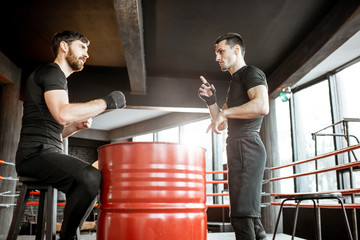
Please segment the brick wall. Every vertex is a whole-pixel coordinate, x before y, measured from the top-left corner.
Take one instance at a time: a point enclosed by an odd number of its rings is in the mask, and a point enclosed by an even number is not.
[[[91,164],[97,160],[97,151],[96,147],[95,149],[91,147],[73,146],[69,146],[68,153],[69,155],[74,156],[83,160]]]
[[[101,146],[105,144],[108,144],[109,142],[102,141],[98,141],[83,139],[71,137],[69,139],[68,150],[68,154],[79,158],[91,164],[97,160],[98,158],[98,154],[97,149]]]

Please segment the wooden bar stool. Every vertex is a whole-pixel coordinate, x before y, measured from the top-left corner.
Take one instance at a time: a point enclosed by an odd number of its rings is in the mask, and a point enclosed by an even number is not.
[[[343,201],[343,198],[341,193],[321,193],[317,194],[299,194],[279,195],[274,197],[277,199],[285,198],[284,199],[281,204],[277,219],[273,236],[273,240],[275,240],[276,233],[281,214],[284,204],[286,201],[293,200],[297,201],[296,211],[295,213],[293,231],[292,235],[292,239],[294,239],[295,235],[296,228],[299,208],[300,203],[305,200],[310,200],[313,202],[314,208],[314,213],[316,228],[315,226],[316,235],[316,239],[318,239],[318,233],[321,233],[321,227],[318,221],[317,210],[317,205],[315,200],[324,199],[337,199],[341,205],[343,211],[343,215],[347,229],[348,237],[351,240],[353,239],[351,231],[346,212]]]
[[[56,240],[56,230],[57,196],[57,189],[54,188],[47,184],[43,183],[37,179],[28,177],[19,177],[19,182],[22,182],[22,185],[18,199],[7,238],[7,240],[16,240],[19,233],[26,205],[31,191],[36,190],[40,190],[40,195],[38,213],[36,232],[36,240],[42,240],[44,237],[45,227],[45,223],[44,212],[46,212],[46,240]]]

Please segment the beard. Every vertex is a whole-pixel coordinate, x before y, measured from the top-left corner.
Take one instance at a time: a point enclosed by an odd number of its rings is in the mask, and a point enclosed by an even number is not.
[[[79,71],[81,71],[84,67],[84,66],[83,62],[78,59],[73,52],[71,48],[70,48],[68,53],[66,57],[66,59],[69,65],[74,72]]]

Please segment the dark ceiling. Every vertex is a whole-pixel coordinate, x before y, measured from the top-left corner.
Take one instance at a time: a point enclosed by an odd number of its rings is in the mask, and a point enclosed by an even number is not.
[[[6,1],[2,2],[0,49],[11,61],[24,70],[24,75],[40,63],[49,62],[53,60],[49,45],[54,32],[66,30],[78,31],[85,35],[91,42],[89,49],[90,58],[82,73],[75,73],[70,77],[69,88],[71,98],[78,101],[84,101],[119,88],[126,93],[129,106],[178,107],[205,107],[195,94],[200,84],[199,76],[203,75],[210,81],[218,84],[220,93],[226,93],[228,74],[221,72],[218,65],[215,61],[214,42],[217,36],[227,32],[238,32],[244,37],[247,49],[245,60],[249,64],[257,66],[265,72],[269,82],[270,92],[276,91],[281,86],[293,84],[311,68],[311,64],[317,64],[359,30],[359,1],[319,0],[231,0],[227,1],[213,0],[145,0],[141,1],[115,0],[31,0],[27,1]]]

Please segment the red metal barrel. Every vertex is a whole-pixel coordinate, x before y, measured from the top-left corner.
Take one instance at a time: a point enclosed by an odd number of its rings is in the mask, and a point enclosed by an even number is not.
[[[100,212],[98,220],[97,239],[102,240],[206,240],[207,231],[205,177],[205,149],[172,143],[135,143],[120,143],[105,145],[99,148],[99,165],[103,178],[100,196]]]

